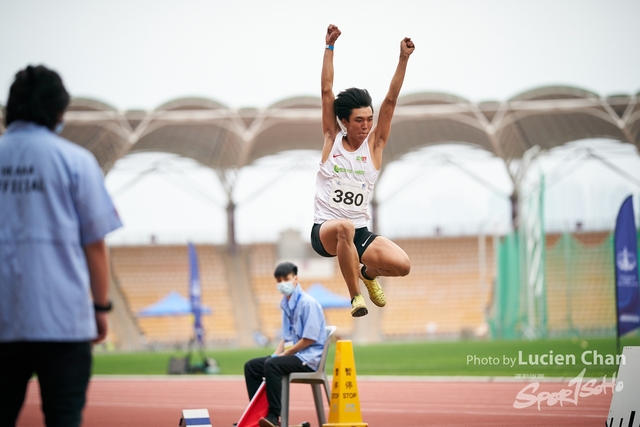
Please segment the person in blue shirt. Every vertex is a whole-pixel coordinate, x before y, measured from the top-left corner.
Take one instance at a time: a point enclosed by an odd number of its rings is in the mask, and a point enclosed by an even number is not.
[[[122,225],[104,185],[103,174],[95,158],[89,151],[58,136],[64,112],[70,99],[59,74],[43,66],[29,66],[17,73],[11,86],[4,116],[7,128],[0,140],[0,426],[14,426],[22,406],[29,381],[33,374],[37,374],[41,392],[42,406],[47,427],[75,427],[81,424],[91,370],[91,345],[105,338],[108,330],[107,313],[111,307],[108,297],[109,275],[108,251],[104,239],[107,234]]]
[[[280,306],[282,310],[282,337],[274,353],[270,356],[252,359],[245,364],[245,381],[250,400],[259,388],[264,378],[269,409],[267,416],[259,420],[259,427],[274,427],[279,425],[279,418],[281,410],[282,377],[292,372],[311,372],[318,369],[326,338],[326,324],[323,311],[318,301],[302,290],[297,277],[298,267],[290,262],[282,262],[276,268],[274,274],[277,284],[277,289],[283,296]]]

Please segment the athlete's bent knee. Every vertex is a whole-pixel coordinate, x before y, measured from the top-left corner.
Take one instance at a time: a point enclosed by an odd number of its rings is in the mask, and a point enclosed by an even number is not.
[[[410,273],[411,267],[411,263],[408,257],[402,261],[397,267],[397,271],[398,275],[402,277],[406,276]]]

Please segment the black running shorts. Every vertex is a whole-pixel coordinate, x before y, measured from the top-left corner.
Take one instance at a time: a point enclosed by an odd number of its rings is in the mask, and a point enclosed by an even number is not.
[[[375,239],[378,235],[373,233],[365,227],[355,229],[354,242],[361,262],[362,256],[368,247]],[[320,228],[322,224],[314,224],[311,231],[311,244],[313,249],[320,255],[324,257],[333,257],[337,256],[328,253],[323,246],[320,237]]]

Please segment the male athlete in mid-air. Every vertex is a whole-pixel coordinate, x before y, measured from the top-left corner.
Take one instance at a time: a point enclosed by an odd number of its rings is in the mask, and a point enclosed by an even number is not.
[[[377,123],[374,126],[372,99],[367,90],[354,88],[340,92],[336,98],[333,92],[334,69],[333,65],[334,45],[341,33],[337,26],[328,25],[321,78],[322,106],[322,123],[324,138],[320,168],[317,174],[314,223],[311,234],[312,246],[318,254],[328,257],[337,256],[339,265],[351,297],[352,317],[359,317],[368,314],[366,303],[360,292],[358,280],[362,279],[374,304],[383,307],[386,303],[386,297],[377,280],[378,276],[406,276],[410,270],[410,261],[406,253],[389,239],[374,234],[367,229],[368,215],[368,203],[381,167],[383,151],[389,137],[394,110],[403,82],[409,57],[415,48],[409,37],[401,41],[399,61],[388,91],[380,107]]]

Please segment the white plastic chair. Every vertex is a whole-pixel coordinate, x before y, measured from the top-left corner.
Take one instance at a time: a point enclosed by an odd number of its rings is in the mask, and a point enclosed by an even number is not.
[[[321,385],[323,385],[328,405],[330,402],[330,385],[328,381],[325,369],[326,359],[332,336],[338,327],[335,326],[326,326],[327,336],[317,371],[305,373],[293,373],[283,376],[282,381],[281,408],[281,427],[289,427],[289,409],[290,383],[305,383],[311,385],[318,419],[319,427],[326,423],[326,421],[321,390]]]

